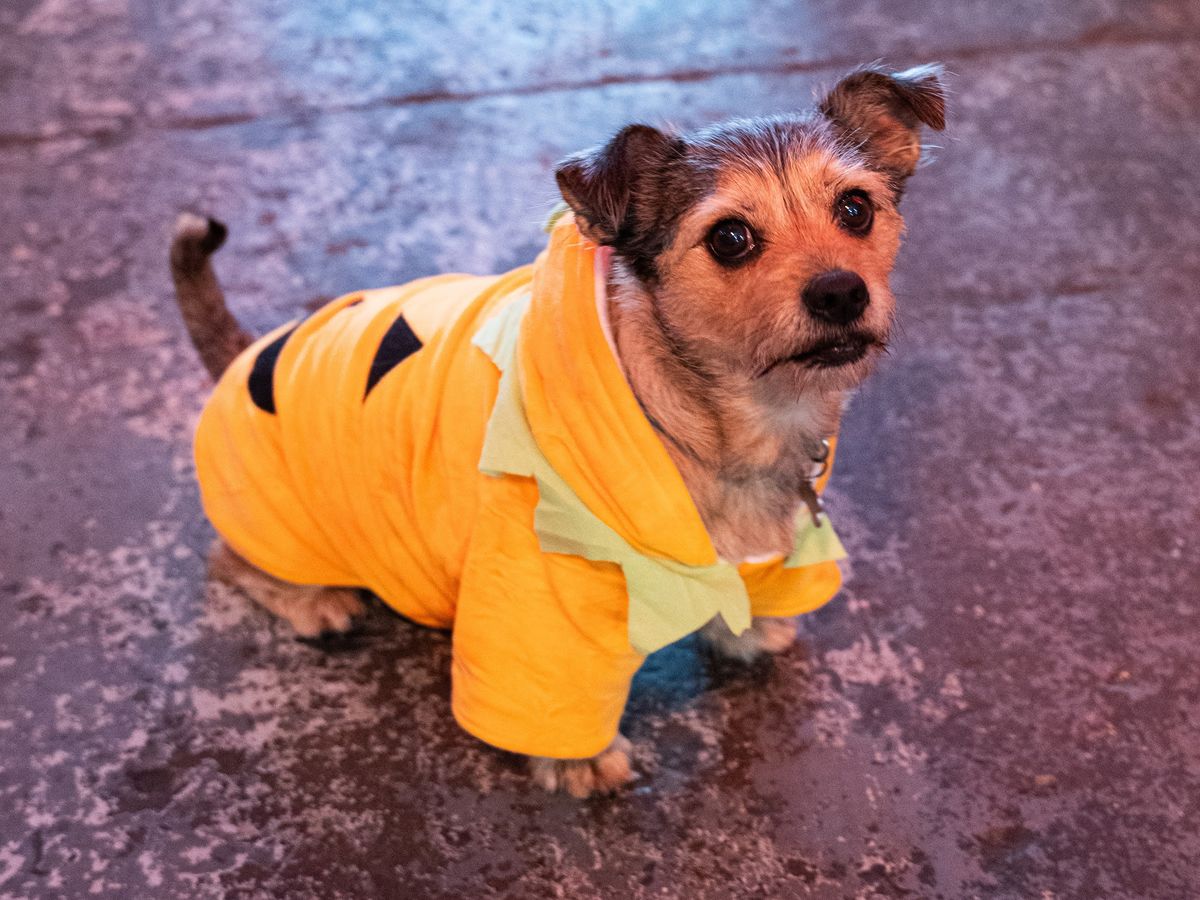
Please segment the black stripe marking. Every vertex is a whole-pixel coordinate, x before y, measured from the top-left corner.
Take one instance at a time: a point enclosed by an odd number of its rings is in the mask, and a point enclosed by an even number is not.
[[[423,344],[401,315],[390,327],[384,336],[372,362],[364,395],[364,400],[381,378],[411,355],[422,348]]]
[[[263,348],[256,357],[248,379],[248,387],[251,398],[255,405],[268,413],[275,414],[276,410],[273,387],[275,367],[284,345],[298,326],[294,326]]]

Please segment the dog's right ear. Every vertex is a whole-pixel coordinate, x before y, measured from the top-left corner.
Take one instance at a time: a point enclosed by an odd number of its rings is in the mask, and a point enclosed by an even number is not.
[[[922,124],[939,131],[945,127],[945,100],[944,71],[940,65],[926,65],[895,73],[876,67],[859,69],[842,79],[820,104],[820,110],[854,142],[872,164],[889,175],[898,189],[915,170],[921,153],[920,128]]]
[[[623,128],[605,145],[568,156],[556,167],[556,179],[563,197],[575,214],[581,232],[596,243],[613,246],[620,235],[638,227],[637,212],[638,182],[660,169],[676,150],[678,140],[648,125],[632,124]]]

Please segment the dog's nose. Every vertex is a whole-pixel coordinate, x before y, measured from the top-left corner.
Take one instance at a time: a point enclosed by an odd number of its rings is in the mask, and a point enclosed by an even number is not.
[[[848,325],[860,317],[869,302],[869,292],[863,279],[856,273],[844,270],[832,270],[813,277],[803,290],[802,297],[805,306],[816,318],[840,325]]]

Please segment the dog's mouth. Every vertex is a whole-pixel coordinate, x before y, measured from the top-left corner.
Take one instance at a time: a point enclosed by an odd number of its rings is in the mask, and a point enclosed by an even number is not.
[[[759,377],[766,375],[780,366],[787,364],[795,364],[812,369],[835,369],[855,363],[863,359],[873,347],[882,346],[881,342],[874,336],[865,332],[852,332],[821,342],[799,353],[778,359],[770,364],[761,372]]]

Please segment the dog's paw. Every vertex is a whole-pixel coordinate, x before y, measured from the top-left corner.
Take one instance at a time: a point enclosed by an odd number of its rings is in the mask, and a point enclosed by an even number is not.
[[[243,559],[219,538],[213,545],[209,555],[209,575],[236,588],[291,625],[300,638],[316,638],[325,633],[344,633],[351,629],[354,617],[364,614],[366,610],[355,588],[295,584],[275,578]]]
[[[750,627],[740,635],[734,635],[721,618],[717,616],[700,631],[702,639],[720,656],[749,664],[766,655],[782,653],[795,642],[797,625],[795,618],[755,617]]]
[[[348,588],[325,587],[311,590],[308,594],[291,596],[283,603],[284,615],[300,637],[314,638],[327,633],[345,633],[351,629],[353,618],[365,613],[365,608],[356,590]]]
[[[612,743],[601,753],[588,759],[557,759],[533,756],[529,760],[530,771],[536,784],[547,791],[553,793],[561,790],[578,799],[585,799],[594,794],[611,794],[633,779],[630,755],[633,745],[619,733]]]

